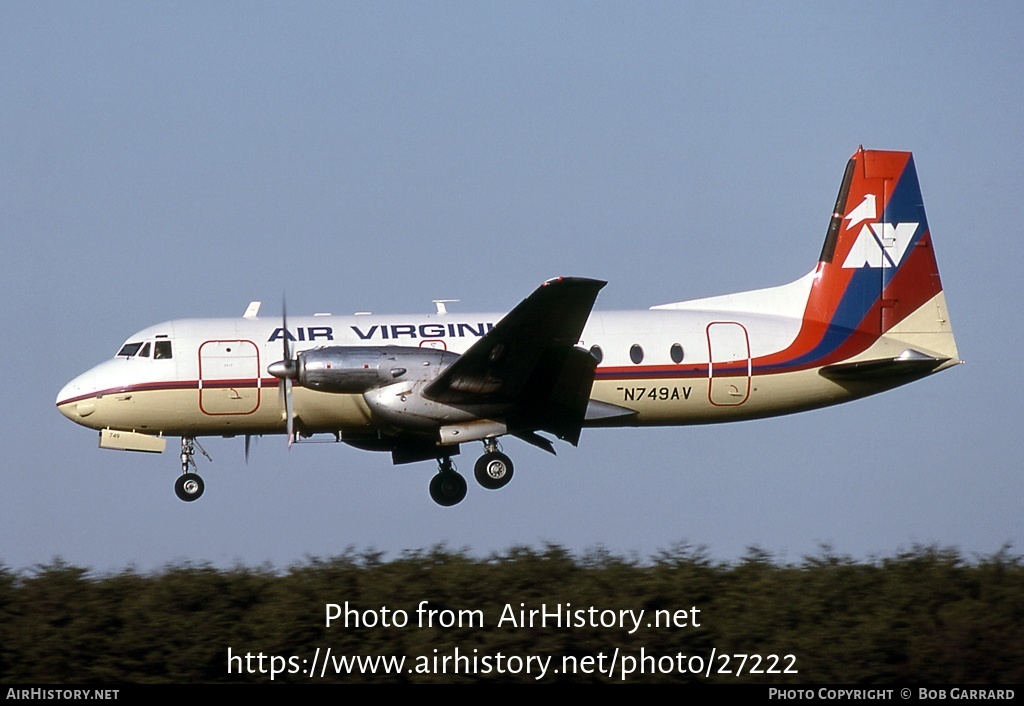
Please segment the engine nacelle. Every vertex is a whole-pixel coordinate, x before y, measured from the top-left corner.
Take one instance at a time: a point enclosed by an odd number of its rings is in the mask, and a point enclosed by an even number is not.
[[[393,346],[367,347],[331,346],[300,352],[297,356],[297,382],[304,387],[324,392],[361,394],[373,389],[399,382],[432,379],[459,357],[455,354],[433,349]]]

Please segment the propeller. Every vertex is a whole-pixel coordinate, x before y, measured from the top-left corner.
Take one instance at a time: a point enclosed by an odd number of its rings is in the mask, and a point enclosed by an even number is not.
[[[285,300],[282,296],[282,324],[283,360],[268,365],[268,372],[280,380],[279,388],[279,396],[285,408],[288,444],[289,450],[294,440],[294,421],[292,397],[292,384],[298,373],[298,360],[294,358],[287,326],[287,317]]]

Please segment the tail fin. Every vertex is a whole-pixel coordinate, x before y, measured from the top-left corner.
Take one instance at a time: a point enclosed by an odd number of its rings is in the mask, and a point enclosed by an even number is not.
[[[912,153],[858,149],[847,165],[807,302],[801,336],[805,344],[818,339],[804,350],[807,362],[835,363],[857,357],[873,358],[890,353],[897,355],[909,349],[952,364],[958,360]]]
[[[815,368],[831,378],[857,379],[928,374],[959,362],[912,154],[908,153],[859,149],[848,162],[816,270],[797,281],[778,287],[657,306],[652,309],[705,310],[754,313],[801,318],[798,333],[785,348],[753,360],[753,368],[764,373]]]

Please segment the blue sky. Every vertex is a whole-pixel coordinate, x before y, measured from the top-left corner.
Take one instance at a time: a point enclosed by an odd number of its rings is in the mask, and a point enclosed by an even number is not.
[[[479,554],[550,541],[581,551],[598,546],[643,557],[680,542],[706,546],[714,558],[733,560],[752,544],[792,562],[826,544],[861,559],[923,543],[958,547],[969,556],[1024,545],[1021,404],[1013,371],[1021,342],[1018,194],[1022,180],[1024,10],[1012,3],[411,3],[40,3],[0,5],[0,183],[5,391],[0,420],[5,457],[0,562],[19,569],[59,557],[97,569],[156,568],[175,561],[286,565],[354,547],[398,552],[442,543]],[[817,258],[846,160],[860,146],[914,151],[955,332],[966,365],[876,398],[785,418],[712,427],[586,431],[578,450],[562,443],[557,459],[513,440],[504,445],[517,461],[516,480],[498,494],[471,486],[468,500],[454,509],[437,508],[426,495],[433,464],[392,467],[387,456],[326,444],[286,449],[283,438],[260,438],[245,466],[241,440],[210,439],[203,500],[186,506],[172,494],[178,455],[146,456],[98,450],[94,433],[71,424],[56,411],[53,397],[68,379],[112,355],[130,334],[160,320],[241,315],[250,299],[274,308],[287,291],[290,312],[427,312],[434,298],[457,298],[462,311],[506,311],[549,276],[574,275],[607,279],[597,308],[625,309],[780,284],[807,273]]]

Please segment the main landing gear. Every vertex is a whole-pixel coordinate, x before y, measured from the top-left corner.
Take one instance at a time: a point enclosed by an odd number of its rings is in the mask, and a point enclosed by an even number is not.
[[[202,454],[212,461],[211,457],[193,437],[182,437],[181,446],[181,452],[182,474],[175,483],[175,492],[178,498],[189,503],[196,500],[203,495],[205,487],[204,481],[196,472],[190,471],[190,468],[198,470],[194,460],[195,447],[198,447]]]
[[[500,451],[496,440],[488,439],[484,441],[485,452],[476,462],[474,468],[474,476],[481,486],[489,490],[498,490],[508,484],[512,478],[514,469],[511,459]],[[431,498],[440,505],[447,507],[453,506],[461,502],[467,494],[467,483],[464,477],[456,471],[450,455],[438,459],[438,472],[432,479],[429,486]]]
[[[467,493],[467,483],[464,477],[456,471],[449,455],[438,460],[439,467],[438,472],[432,479],[429,487],[431,498],[440,505],[447,507],[455,505],[462,501]]]
[[[474,475],[479,484],[487,490],[496,490],[502,488],[511,481],[514,469],[512,461],[509,457],[498,450],[498,445],[496,439],[488,439],[484,441],[485,452],[477,461],[474,468]]]

